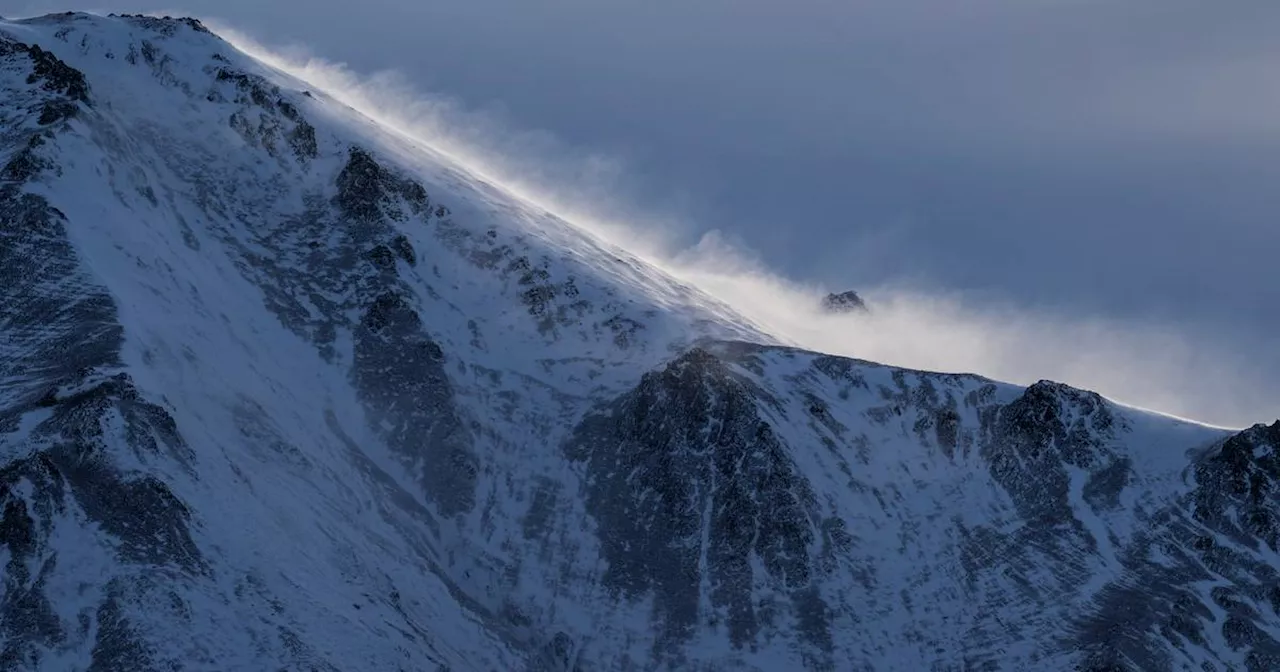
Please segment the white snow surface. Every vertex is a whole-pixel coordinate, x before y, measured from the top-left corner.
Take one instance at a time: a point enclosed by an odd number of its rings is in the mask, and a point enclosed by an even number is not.
[[[975,548],[999,556],[1008,548],[968,538],[980,528],[991,538],[1016,539],[1028,523],[981,453],[984,408],[1016,401],[1026,390],[976,377],[913,372],[790,349],[722,303],[508,193],[435,154],[184,23],[79,15],[0,23],[0,34],[48,50],[87,77],[91,100],[40,150],[57,164],[26,186],[62,212],[81,270],[114,299],[125,337],[120,366],[143,396],[168,411],[194,457],[191,465],[119,449],[111,458],[122,471],[159,477],[191,511],[192,538],[208,569],[150,566],[121,570],[110,535],[73,511],[52,528],[44,554],[58,561],[44,588],[63,623],[92,622],[46,653],[41,669],[86,669],[92,664],[104,585],[85,578],[129,572],[166,590],[135,589],[125,608],[157,668],[172,662],[188,670],[845,669],[1072,669],[1079,660],[1053,643],[1124,570],[1119,556],[1146,517],[1190,491],[1189,456],[1228,436],[1221,430],[1108,404],[1118,429],[1104,438],[1096,467],[1070,467],[1069,502],[1082,541],[1028,550],[1005,571],[1018,581],[971,570]],[[585,495],[593,477],[563,450],[582,418],[697,344],[722,360],[734,378],[756,391],[758,413],[790,450],[791,466],[812,492],[815,553],[835,520],[851,539],[820,571],[832,643],[824,653],[798,636],[790,599],[754,556],[753,603],[784,605],[749,646],[735,645],[703,579],[696,626],[673,657],[661,653],[652,597],[622,595],[604,580],[608,566]],[[367,278],[391,279],[441,350],[455,409],[474,458],[473,502],[447,507],[422,484],[438,466],[409,458],[389,444],[394,417],[377,426],[353,374]],[[350,232],[317,228],[309,213],[329,207],[354,145],[392,172],[425,188],[432,207],[381,221],[373,243],[402,235],[416,257],[376,272],[365,258],[343,261],[353,280],[326,281],[316,250],[341,250]],[[1110,459],[1127,459],[1135,476],[1111,507],[1096,506],[1082,493]],[[34,451],[30,435],[49,412],[38,408],[0,439],[0,461]],[[294,152],[277,97],[314,128],[314,157]],[[1211,643],[1176,658],[1179,668],[1203,660],[1237,661],[1229,646]],[[218,70],[260,76],[272,103],[263,105]],[[536,667],[558,632],[573,642],[554,667]],[[941,407],[954,408],[955,446],[943,451]],[[13,403],[27,389],[17,379],[0,381],[0,407]],[[25,73],[3,71],[0,87],[23,91]],[[287,294],[303,313],[287,313],[271,292]],[[31,110],[0,102],[9,122]],[[1053,568],[1080,560],[1070,580]],[[1024,583],[1051,600],[1028,599]]]

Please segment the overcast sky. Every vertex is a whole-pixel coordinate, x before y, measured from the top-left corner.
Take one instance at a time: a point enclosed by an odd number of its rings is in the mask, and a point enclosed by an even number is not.
[[[380,0],[346,1],[178,0],[148,4],[104,1],[83,9],[165,11],[218,19],[271,46],[299,45],[362,73],[396,69],[417,89],[450,96],[509,130],[546,131],[544,136],[514,134],[504,141],[573,173],[611,165],[609,188],[624,206],[672,216],[686,245],[714,229],[754,250],[767,266],[795,279],[837,288],[900,284],[990,295],[1055,315],[1160,320],[1255,358],[1261,371],[1280,376],[1280,157],[1280,3],[1269,0],[769,0]],[[0,1],[0,14],[32,14],[69,8],[61,2]]]

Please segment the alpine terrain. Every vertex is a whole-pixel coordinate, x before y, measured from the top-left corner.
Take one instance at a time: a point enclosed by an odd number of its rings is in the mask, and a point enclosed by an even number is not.
[[[647,670],[1280,670],[1280,423],[1230,432],[1120,406],[1095,394],[1046,381],[1024,388],[976,377],[905,370],[790,348],[709,296],[490,183],[438,152],[241,53],[194,20],[68,13],[0,24],[0,670],[578,671]],[[875,309],[850,292],[825,302],[852,321]]]

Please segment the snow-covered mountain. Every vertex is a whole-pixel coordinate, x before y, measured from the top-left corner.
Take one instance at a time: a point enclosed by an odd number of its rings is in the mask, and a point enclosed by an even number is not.
[[[1280,670],[1280,423],[1231,433],[1127,408],[1051,381],[1022,388],[971,376],[910,371],[788,348],[717,301],[471,174],[463,167],[239,52],[192,20],[68,14],[0,24],[0,670]]]

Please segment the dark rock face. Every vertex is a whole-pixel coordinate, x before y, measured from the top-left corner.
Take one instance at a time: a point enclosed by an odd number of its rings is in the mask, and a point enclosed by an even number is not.
[[[156,451],[177,452],[183,460],[191,459],[170,418],[162,409],[138,400],[129,382],[112,379],[58,403],[54,413],[35,428],[33,441],[48,442],[48,447],[8,464],[0,473],[0,495],[17,496],[15,489],[21,480],[32,484],[46,499],[36,499],[35,508],[44,512],[66,509],[62,495],[68,492],[85,515],[119,540],[117,551],[124,562],[175,565],[194,570],[199,564],[199,555],[187,531],[188,511],[163,482],[152,476],[129,476],[112,467],[111,453],[121,442],[145,458],[159,457]],[[120,414],[126,421],[123,436],[107,435],[100,424],[106,414]]]
[[[66,236],[65,219],[41,197],[20,192],[15,186],[0,187],[0,284],[6,288],[0,298],[0,331],[7,335],[16,356],[0,361],[0,376],[9,381],[20,381],[14,413],[30,408],[52,389],[75,379],[81,369],[116,365],[123,332],[116,318],[116,308],[108,293],[85,276]],[[0,410],[0,430],[17,421]]]
[[[1094,393],[1082,392],[1057,383],[1042,381],[1030,386],[1021,397],[1000,409],[988,428],[990,433],[981,453],[989,463],[992,477],[1010,493],[1024,519],[1038,526],[1054,526],[1073,520],[1067,500],[1069,477],[1066,470],[1069,465],[1090,472],[1101,462],[1112,462],[1104,442],[1114,437],[1116,421],[1103,399]],[[1123,465],[1120,475],[1110,477],[1123,485]]]
[[[530,658],[526,672],[585,672],[584,668],[578,663],[578,649],[570,636],[562,632],[558,632],[545,645]]]
[[[1225,534],[1232,539],[1253,548],[1264,546],[1274,552],[1280,552],[1280,439],[1280,421],[1270,426],[1259,425],[1231,437],[1214,453],[1202,460],[1196,467],[1195,519]]]
[[[354,326],[355,348],[352,376],[367,408],[369,423],[378,430],[394,452],[417,474],[425,492],[445,516],[463,513],[474,507],[477,470],[470,432],[460,418],[446,370],[442,348],[429,337],[421,318],[405,299],[396,268],[397,258],[415,266],[416,254],[406,237],[392,232],[389,222],[405,220],[410,215],[430,217],[431,202],[421,185],[401,177],[379,164],[369,152],[352,146],[346,164],[335,181],[337,193],[333,200],[353,248],[363,248],[378,239],[367,254],[373,274],[356,265],[345,272],[343,282],[354,301],[364,306],[361,322]]]
[[[870,312],[862,298],[854,291],[850,290],[845,292],[828,294],[822,301],[822,307],[825,312],[836,314],[863,313]]]
[[[265,295],[267,305],[284,325],[315,344],[326,359],[335,360],[344,354],[333,349],[340,332],[349,331],[354,338],[350,376],[365,406],[369,424],[418,479],[427,497],[447,516],[466,512],[474,506],[477,471],[471,435],[459,412],[446,369],[446,356],[409,300],[410,291],[400,277],[399,262],[414,266],[418,255],[406,236],[397,232],[392,224],[413,217],[433,218],[430,200],[422,186],[381,165],[368,150],[351,146],[345,163],[334,179],[332,197],[309,199],[307,211],[281,221],[262,222],[254,231],[258,247],[272,253],[244,252]]]
[[[447,514],[468,510],[474,499],[475,468],[468,433],[456,410],[439,346],[427,335],[417,314],[404,303],[396,263],[417,264],[417,254],[409,240],[390,225],[416,215],[425,219],[447,214],[447,209],[432,203],[421,185],[381,165],[370,152],[354,145],[334,182],[333,196],[309,195],[306,211],[260,224],[251,230],[256,249],[242,251],[266,296],[266,303],[286,326],[315,343],[326,358],[338,357],[332,346],[341,329],[353,332],[355,344],[351,374],[361,395],[391,448],[417,471],[428,494]],[[250,145],[277,159],[291,156],[303,165],[320,156],[316,133],[297,103],[264,77],[239,70],[217,55],[204,69],[212,82],[206,90],[172,79],[165,39],[187,30],[208,32],[195,20],[125,16],[145,34],[124,58],[131,65],[148,65],[163,84],[177,86],[204,103],[231,105],[230,124]],[[29,81],[74,100],[88,100],[83,76],[40,48],[5,42],[6,53],[29,57],[36,65]],[[57,243],[34,238],[41,229],[59,225],[57,214],[40,214],[38,197],[26,196],[2,202],[0,236],[31,238],[27,247],[54,250]],[[12,158],[3,171],[12,180],[28,180],[56,167],[41,155],[44,136],[32,134],[29,147]],[[0,251],[15,257],[0,273],[13,272],[53,283],[57,273],[77,267],[73,259],[58,267],[28,269],[35,259],[48,265],[49,254],[19,258],[20,247],[11,245]],[[110,363],[89,348],[60,343],[42,334],[41,342],[84,356],[84,362],[39,353],[46,362],[67,362],[71,370]],[[41,106],[39,123],[51,125],[75,113],[75,106],[53,98]],[[78,315],[79,334],[91,334],[95,324],[119,331],[106,297],[103,316]],[[27,321],[53,310],[34,284]],[[189,175],[196,191],[205,191],[208,177],[191,166],[171,166],[181,175]],[[32,391],[34,404],[48,385]],[[94,307],[90,300],[80,312]],[[53,224],[34,221],[41,216]]]
[[[36,177],[45,170],[56,169],[55,165],[41,156],[40,149],[46,142],[44,135],[33,134],[28,136],[25,144],[4,166],[0,173],[4,180],[14,183],[21,183],[26,182]],[[6,193],[13,194],[8,198],[27,198],[26,194],[20,195],[16,188],[0,187],[5,189]]]
[[[444,355],[440,347],[423,333],[421,319],[399,294],[389,291],[376,298],[357,329],[353,378],[366,405],[370,426],[380,428],[388,444],[416,472],[424,490],[446,516],[466,512],[474,506],[477,475],[476,459],[472,453],[470,434],[459,418],[450,382],[443,368]]]
[[[108,373],[119,365],[122,331],[112,297],[86,275],[67,236],[67,219],[44,198],[23,191],[24,183],[58,169],[43,153],[52,130],[28,135],[25,145],[5,166],[0,195],[0,330],[12,355],[0,360],[0,449],[0,546],[9,558],[0,575],[0,670],[38,669],[47,651],[61,648],[96,620],[97,638],[89,670],[149,669],[139,640],[128,632],[122,603],[108,596],[95,611],[78,614],[75,622],[62,620],[47,594],[47,583],[60,569],[60,559],[51,539],[87,524],[103,541],[102,553],[114,554],[122,576],[83,577],[85,590],[132,581],[123,577],[131,567],[165,567],[189,574],[204,572],[204,563],[189,531],[190,511],[163,480],[151,474],[123,472],[115,463],[123,454],[142,464],[165,460],[191,469],[193,457],[167,411],[143,398],[127,375]],[[39,47],[0,45],[0,55],[26,53],[34,65],[27,81],[51,96],[31,109],[45,127],[74,115],[89,93],[82,75]],[[15,434],[21,421],[40,418],[25,434]],[[9,128],[0,128],[0,135],[14,136]]]
[[[25,82],[31,89],[19,92],[9,91],[3,94],[11,97],[15,112],[26,106],[27,115],[38,109],[37,125],[51,126],[78,114],[80,104],[89,105],[88,86],[83,74],[36,45],[29,45],[0,35],[0,67],[11,67],[21,72],[26,72]],[[22,127],[23,114],[14,117],[0,118],[0,140],[21,148],[11,156],[0,171],[0,179],[13,183],[22,183],[34,178],[42,172],[56,166],[41,156],[40,149],[47,139],[53,137],[52,132],[32,133]],[[6,192],[6,199],[17,197],[17,191],[10,191],[12,186],[0,185]]]
[[[42,153],[46,142],[44,133],[28,134],[26,145],[3,169],[9,184],[0,184],[0,285],[6,289],[0,295],[0,333],[4,334],[13,355],[0,361],[0,377],[6,381],[11,403],[8,407],[0,406],[0,433],[14,427],[22,414],[38,406],[54,406],[57,400],[52,391],[59,386],[79,382],[92,368],[117,366],[123,337],[114,302],[106,291],[87,276],[67,236],[66,217],[41,196],[25,192],[24,183],[57,168]]]
[[[205,564],[189,530],[190,511],[164,481],[150,474],[124,472],[114,462],[124,450],[143,463],[169,458],[189,466],[193,457],[166,410],[142,400],[125,373],[106,378],[89,373],[74,392],[43,405],[46,417],[30,431],[21,456],[0,464],[0,545],[10,556],[2,574],[3,595],[0,599],[0,631],[5,635],[0,650],[0,670],[38,668],[44,652],[57,647],[81,627],[60,619],[44,589],[47,577],[59,569],[59,556],[51,539],[80,530],[84,520],[98,533],[79,532],[84,540],[101,534],[102,554],[113,548],[120,577],[84,577],[84,588],[100,587],[102,581],[129,583],[130,567],[164,567],[192,576],[205,572]],[[91,669],[121,669],[125,660],[135,659],[125,645],[125,627],[116,598],[108,597],[98,610],[98,639]],[[22,414],[22,408],[0,408],[0,418]],[[113,418],[119,418],[118,431],[107,432]],[[133,648],[141,646],[133,637]]]
[[[1124,555],[1124,575],[1102,590],[1091,613],[1079,624],[1077,644],[1094,664],[1111,664],[1115,670],[1173,669],[1196,650],[1215,650],[1214,640],[1223,642],[1243,659],[1243,669],[1251,671],[1274,670],[1280,663],[1280,643],[1273,636],[1280,622],[1280,571],[1270,559],[1275,551],[1268,546],[1275,532],[1268,526],[1278,507],[1269,486],[1275,474],[1275,452],[1280,446],[1280,423],[1268,427],[1260,425],[1230,437],[1194,463],[1196,486],[1192,492],[1153,517],[1153,524]],[[1218,650],[1211,658],[1221,664],[1213,669],[1238,669],[1221,657],[1229,651]],[[1163,558],[1158,564],[1150,561],[1155,553]]]
[[[353,146],[349,151],[348,161],[336,180],[338,192],[334,202],[344,217],[357,222],[375,221],[384,218],[394,221],[403,221],[408,214],[422,214],[430,211],[431,204],[424,189],[418,183],[400,177],[383,167],[364,149]],[[404,205],[409,207],[410,213],[405,212]]]
[[[169,16],[157,17],[139,14],[122,13],[110,15],[128,19],[140,28],[166,36],[174,36],[182,26],[195,32],[209,35],[213,35],[199,20],[188,17],[173,18]],[[74,13],[68,13],[74,16],[84,16]]]
[[[100,606],[96,613],[98,628],[95,638],[89,672],[124,672],[128,670],[136,670],[142,672],[158,671],[162,668],[157,665],[153,655],[137,630],[125,614],[120,599],[117,595],[110,595]]]
[[[88,103],[89,87],[82,73],[66,64],[51,53],[43,50],[39,46],[31,45],[27,52],[33,64],[33,69],[27,80],[28,84],[40,84],[45,90],[63,94],[70,100]]]
[[[967,377],[894,371],[895,388],[880,387],[886,406],[867,410],[870,422],[898,425],[949,460],[981,459],[995,484],[1012,500],[1018,527],[956,527],[965,576],[958,586],[999,586],[985,608],[1022,603],[1057,604],[1081,600],[1079,618],[1067,624],[1060,643],[1036,634],[1043,655],[1068,655],[1080,669],[1113,670],[1175,669],[1188,647],[1213,647],[1214,637],[1241,653],[1249,670],[1272,669],[1280,658],[1280,647],[1270,634],[1280,627],[1280,573],[1264,561],[1275,538],[1273,488],[1280,427],[1256,427],[1229,440],[1195,465],[1197,490],[1167,509],[1139,513],[1143,530],[1127,545],[1085,521],[1119,510],[1138,476],[1131,460],[1117,453],[1132,428],[1100,396],[1043,380],[1007,402],[994,402],[988,389]],[[662,642],[673,642],[707,621],[723,626],[733,645],[750,647],[776,620],[759,598],[762,585],[788,590],[794,622],[814,651],[830,650],[823,633],[852,606],[822,597],[833,567],[856,568],[856,554],[886,550],[859,548],[858,529],[819,515],[808,483],[788,460],[793,449],[778,438],[766,417],[783,417],[777,390],[756,389],[743,370],[763,375],[768,347],[716,343],[714,354],[695,349],[661,370],[646,375],[637,388],[582,421],[567,448],[570,458],[586,463],[586,502],[598,529],[608,585],[624,596],[653,598]],[[1050,623],[1002,623],[995,632],[975,628],[968,636],[977,650],[964,658],[981,669],[1002,669],[1000,637],[1026,637]],[[858,428],[837,421],[830,402],[802,393],[804,416],[814,429],[856,448]],[[825,379],[870,392],[854,361],[815,356],[811,367]],[[1098,571],[1099,555],[1112,546],[1118,575],[1087,599],[1075,591]],[[1259,554],[1243,554],[1204,535],[1205,525]],[[1228,617],[1218,618],[1205,601],[1216,602]],[[1199,592],[1205,582],[1218,584],[1212,596]],[[976,426],[961,413],[966,407],[977,414]],[[809,661],[816,668],[825,665],[820,654]],[[925,643],[943,633],[920,633]],[[962,400],[953,389],[972,389]]]
[[[402,235],[398,235],[390,242],[390,248],[395,252],[396,256],[403,260],[407,264],[412,267],[417,265],[417,255],[412,245],[406,236]]]
[[[700,624],[723,625],[733,646],[751,648],[777,621],[779,608],[789,612],[814,669],[831,665],[833,608],[821,592],[835,571],[859,573],[857,534],[840,518],[823,519],[809,483],[791,461],[792,447],[784,444],[760,408],[779,408],[780,401],[743,378],[738,367],[755,372],[770,349],[742,344],[716,344],[717,356],[697,348],[644,378],[637,388],[584,419],[566,448],[569,458],[586,463],[586,504],[597,524],[607,585],[628,598],[652,597],[660,636],[657,656],[667,655]],[[1083,474],[1083,500],[1096,511],[1114,508],[1130,479],[1132,464],[1112,452],[1112,443],[1128,428],[1097,395],[1042,380],[1008,403],[995,403],[984,385],[960,399],[952,390],[974,388],[971,377],[916,373],[910,384],[900,370],[891,376],[897,387],[879,390],[886,406],[867,410],[870,422],[898,424],[947,460],[983,459],[995,484],[1007,492],[1025,525],[1013,534],[985,528],[957,529],[970,582],[1008,582],[1008,599],[1063,600],[1088,574],[1091,555],[1108,539],[1095,539],[1078,517],[1070,500],[1074,469]],[[1107,616],[1081,626],[1080,651],[1093,651],[1091,661],[1160,661],[1158,657],[1119,653],[1120,642],[1141,638],[1140,628],[1107,628]],[[815,430],[858,447],[857,429],[837,422],[827,403],[810,394],[802,407]],[[871,391],[851,360],[816,356],[812,369],[830,380]],[[1161,622],[1170,612],[1155,607],[1139,622]],[[979,425],[966,424],[959,411],[966,406],[978,411]],[[759,599],[763,589],[787,597],[766,607]],[[1043,553],[1058,559],[1055,566],[1036,568]],[[1036,586],[1028,577],[1052,575],[1052,582]],[[1171,588],[1170,605],[1182,594]]]
[[[765,624],[778,616],[755,604],[755,588],[765,584],[785,597],[786,606],[802,624],[802,638],[814,647],[815,664],[821,665],[820,654],[830,654],[830,631],[821,597],[813,589],[814,573],[810,550],[817,536],[811,513],[812,495],[771,426],[760,418],[748,387],[713,356],[697,348],[658,372],[647,374],[637,388],[587,419],[576,429],[567,450],[570,458],[587,462],[587,505],[597,522],[602,551],[609,568],[603,580],[627,598],[653,593],[661,646],[671,648],[690,635],[704,609],[725,626],[735,647],[750,647]],[[710,604],[702,604],[699,590],[705,583]],[[765,568],[761,575],[752,568],[753,560]]]
[[[279,156],[278,141],[283,139],[299,162],[305,162],[318,157],[318,146],[314,128],[303,116],[296,106],[286,98],[278,87],[260,76],[238,71],[226,66],[211,66],[215,82],[230,84],[233,92],[228,94],[231,101],[237,103],[240,109],[230,115],[230,124],[250,145],[262,146],[271,156]],[[224,102],[224,90],[216,87],[205,96],[209,102]]]
[[[63,100],[52,100],[47,102],[42,106],[40,116],[37,122],[41,125],[47,125],[56,123],[70,118],[76,115],[79,109],[74,102]]]
[[[1280,423],[1270,426],[1258,425],[1228,438],[1194,462],[1195,489],[1152,516],[1149,524],[1122,556],[1124,573],[1100,592],[1091,611],[1077,626],[1074,645],[1087,654],[1083,659],[1096,669],[1174,669],[1198,650],[1215,650],[1214,640],[1225,642],[1229,649],[1240,654],[1247,671],[1273,670],[1280,664],[1280,643],[1273,636],[1280,624],[1280,569],[1272,562],[1276,532],[1272,523],[1280,506],[1273,489],[1277,470],[1276,450],[1280,450]],[[1236,669],[1216,650],[1214,669]],[[1150,561],[1157,554],[1161,562]]]
[[[22,666],[34,666],[39,663],[42,649],[51,649],[66,640],[64,628],[44,590],[47,572],[53,568],[48,562],[39,562],[38,552],[42,534],[49,530],[40,528],[26,502],[10,495],[9,472],[15,467],[8,464],[0,474],[0,500],[3,504],[0,514],[0,547],[7,550],[10,557],[3,574],[3,596],[0,600],[0,631],[3,635],[3,644],[0,648],[0,670],[18,669]]]
[[[1199,530],[1180,528],[1179,542],[1220,581],[1230,581],[1230,585],[1217,587],[1211,596],[1230,616],[1219,625],[1209,618],[1201,621],[1206,628],[1215,626],[1232,649],[1246,652],[1246,670],[1268,670],[1280,668],[1280,641],[1272,633],[1280,632],[1280,567],[1275,564],[1280,517],[1280,420],[1269,426],[1257,425],[1229,438],[1195,465],[1195,489],[1184,506],[1188,528],[1200,526]],[[1206,528],[1216,534],[1205,535]]]
[[[513,279],[519,290],[519,299],[530,317],[536,321],[539,331],[550,338],[556,337],[561,330],[581,327],[593,305],[581,297],[574,276],[554,277],[548,258],[532,259],[526,255],[517,256],[512,247],[505,245],[494,245],[492,239],[480,242],[489,250],[470,249],[466,252],[476,266],[497,271],[505,278]],[[611,329],[624,348],[628,332],[634,333],[636,327],[618,319],[599,326]],[[446,242],[456,235],[455,244],[467,235],[459,229],[448,227]]]

